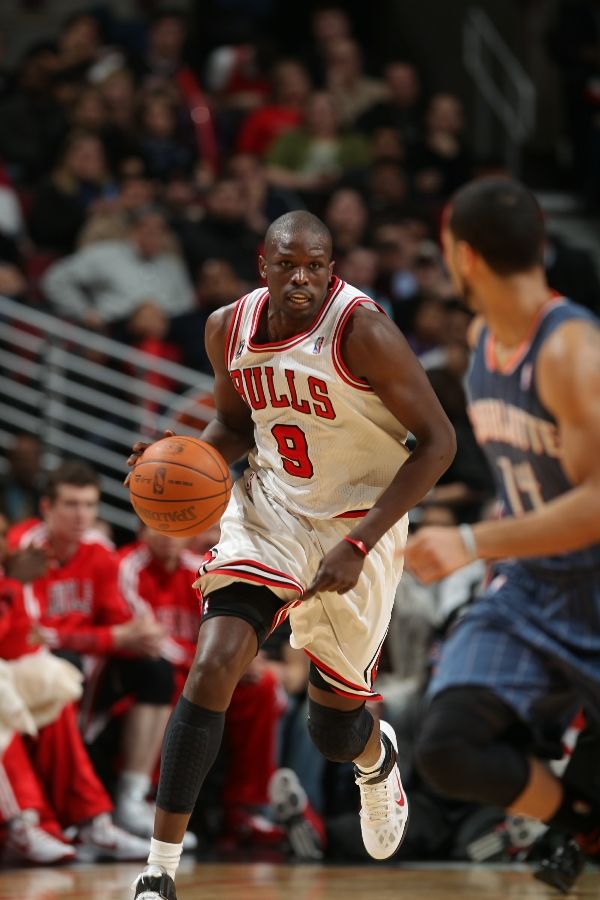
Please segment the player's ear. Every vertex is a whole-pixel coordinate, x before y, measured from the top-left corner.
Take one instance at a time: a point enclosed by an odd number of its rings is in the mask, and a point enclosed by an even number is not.
[[[333,260],[332,260],[329,265],[329,284],[332,281],[334,274],[335,261]]]
[[[259,255],[258,261],[258,265],[259,273],[262,279],[266,279],[267,266],[265,256]]]
[[[475,264],[475,253],[472,247],[465,241],[458,241],[456,244],[456,260],[459,271],[464,275],[470,274]]]

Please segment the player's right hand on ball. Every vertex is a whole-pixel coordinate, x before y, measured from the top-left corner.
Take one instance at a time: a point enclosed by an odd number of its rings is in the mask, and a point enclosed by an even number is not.
[[[153,442],[147,442],[137,441],[132,446],[130,455],[127,460],[127,464],[131,469],[135,466],[139,459],[145,451]],[[175,432],[168,429],[164,431],[162,438],[175,436]],[[132,472],[129,472],[126,477],[124,482],[124,486],[128,486]]]

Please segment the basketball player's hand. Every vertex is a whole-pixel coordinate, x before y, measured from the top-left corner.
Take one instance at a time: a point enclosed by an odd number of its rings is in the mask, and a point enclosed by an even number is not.
[[[131,469],[135,466],[139,459],[145,451],[154,442],[145,442],[137,441],[132,446],[130,455],[127,460],[127,464]],[[175,432],[171,430],[165,430],[162,437],[170,437],[175,435]],[[132,472],[129,472],[126,477],[124,482],[124,486],[128,486]]]
[[[10,554],[5,561],[5,570],[7,576],[23,583],[29,583],[35,579],[43,577],[46,573],[48,565],[48,554],[45,548],[37,547],[27,547]]]
[[[343,594],[352,589],[357,583],[363,567],[365,557],[349,543],[345,541],[341,541],[323,557],[316,574],[312,581],[301,596],[300,600],[306,600],[321,592],[334,592]]]
[[[436,581],[469,564],[473,559],[464,542],[458,529],[453,527],[430,526],[420,529],[417,534],[409,538],[405,551],[405,567],[422,582],[428,584]]]
[[[166,635],[165,629],[151,615],[143,615],[130,620],[120,625],[114,626],[112,630],[115,648],[129,651],[139,656],[157,658],[161,655],[161,648],[163,639]]]

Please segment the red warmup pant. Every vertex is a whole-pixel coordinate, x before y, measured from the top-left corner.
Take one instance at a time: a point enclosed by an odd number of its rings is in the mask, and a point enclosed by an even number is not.
[[[222,800],[225,811],[242,806],[260,806],[268,804],[267,785],[276,767],[277,724],[285,706],[280,694],[276,677],[270,670],[265,670],[257,679],[242,680],[236,687],[226,717],[223,749],[227,754],[227,770]],[[179,669],[176,673],[176,700],[183,689],[187,672]]]
[[[255,680],[242,680],[235,689],[226,717],[224,747],[228,755],[228,764],[222,799],[225,811],[239,806],[259,806],[268,804],[267,785],[276,767],[277,725],[284,707],[278,690],[277,679],[271,671],[266,670]]]
[[[73,705],[68,705],[54,722],[42,728],[35,739],[15,737],[0,760],[0,818],[6,822],[19,810],[34,809],[38,811],[41,823],[49,830],[61,832],[56,823],[63,828],[80,823],[97,815],[112,810],[112,802],[96,774],[79,732]]]

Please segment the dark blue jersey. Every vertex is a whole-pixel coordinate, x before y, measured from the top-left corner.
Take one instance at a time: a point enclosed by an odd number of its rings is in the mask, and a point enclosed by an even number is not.
[[[476,436],[494,471],[504,514],[517,516],[535,509],[569,490],[572,486],[562,467],[559,431],[555,419],[543,405],[537,393],[535,377],[537,358],[544,343],[559,325],[569,320],[598,321],[587,310],[559,297],[542,308],[531,337],[501,369],[496,363],[493,338],[487,327],[483,328],[474,351],[468,377],[469,412]],[[600,543],[586,549],[528,561],[532,565],[558,571],[586,568],[600,569]]]

